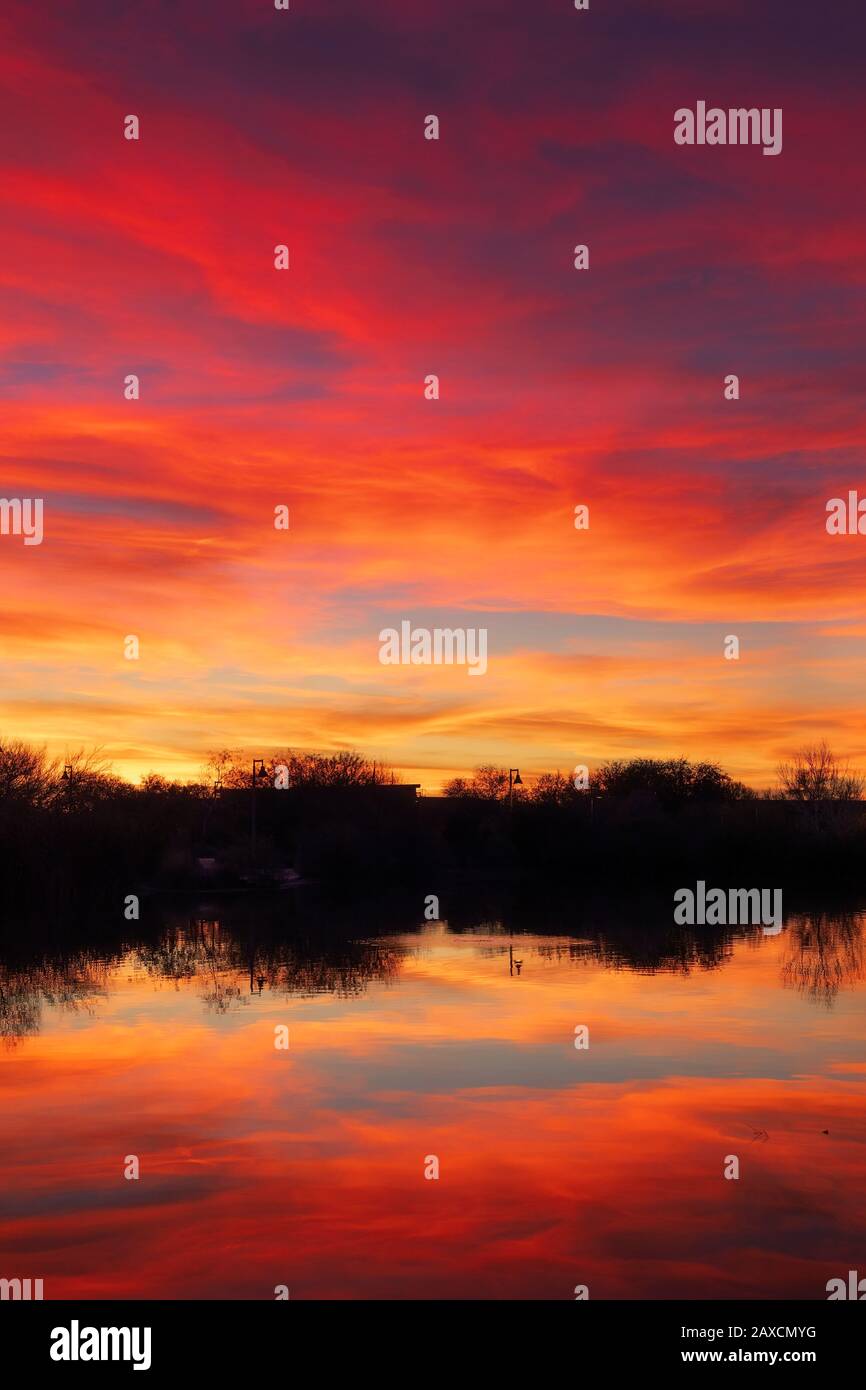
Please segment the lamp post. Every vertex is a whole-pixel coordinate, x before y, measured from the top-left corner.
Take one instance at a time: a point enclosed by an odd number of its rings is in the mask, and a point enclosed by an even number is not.
[[[209,824],[212,806],[220,794],[222,787],[221,779],[218,773],[216,779],[213,784],[211,799],[204,802],[201,837],[203,842],[206,840],[207,830]]]
[[[513,806],[513,787],[522,785],[522,780],[520,776],[519,769],[515,768],[509,770],[509,806],[511,810]]]
[[[256,856],[256,794],[257,778],[264,778],[266,774],[264,759],[254,759],[252,763],[252,783],[251,826],[251,857],[254,865]]]

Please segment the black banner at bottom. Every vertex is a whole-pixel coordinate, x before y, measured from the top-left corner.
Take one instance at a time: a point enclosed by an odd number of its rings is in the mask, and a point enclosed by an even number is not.
[[[137,1373],[158,1382],[179,1372],[250,1375],[276,1373],[309,1375],[318,1365],[327,1378],[375,1374],[386,1381],[428,1381],[439,1372],[452,1378],[456,1369],[479,1366],[486,1375],[501,1370],[512,1381],[523,1372],[537,1382],[554,1356],[572,1363],[577,1373],[590,1360],[596,1369],[646,1373],[760,1366],[770,1371],[799,1367],[826,1376],[857,1362],[866,1323],[866,1310],[845,1302],[456,1302],[286,1302],[0,1302],[0,1323],[5,1355],[24,1370],[63,1379]]]

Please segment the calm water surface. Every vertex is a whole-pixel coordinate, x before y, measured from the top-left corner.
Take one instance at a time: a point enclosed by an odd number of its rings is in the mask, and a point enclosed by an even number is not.
[[[866,1185],[863,913],[790,917],[781,935],[698,936],[632,919],[567,935],[509,931],[493,920],[464,930],[406,920],[402,930],[258,926],[255,907],[219,900],[163,910],[149,935],[101,945],[17,949],[0,968],[1,1276],[41,1277],[51,1298],[270,1298],[281,1283],[297,1298],[572,1298],[575,1284],[588,1284],[592,1298],[825,1298],[826,1280],[866,1266]],[[140,1181],[123,1179],[124,1159],[140,1158]],[[730,1154],[740,1156],[740,1181],[722,1177]],[[423,1178],[427,1155],[440,1159],[439,1181]],[[589,1026],[589,1050],[573,1047],[577,1025]],[[277,1025],[289,1027],[289,1050],[273,1046]]]

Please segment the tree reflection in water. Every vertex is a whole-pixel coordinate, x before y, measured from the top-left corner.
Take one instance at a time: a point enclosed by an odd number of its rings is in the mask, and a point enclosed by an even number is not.
[[[866,971],[866,952],[863,935],[864,914],[860,912],[841,912],[836,914],[812,913],[792,918],[788,923],[783,940],[785,953],[781,967],[782,980],[786,986],[830,1007],[840,989],[863,979]]]
[[[254,998],[267,994],[308,998],[329,994],[342,998],[360,997],[371,983],[396,979],[408,954],[425,949],[425,935],[406,913],[361,925],[370,934],[353,937],[344,918],[276,923],[262,908],[247,904],[196,913],[165,912],[162,929],[152,937],[101,940],[98,947],[48,951],[17,940],[0,967],[0,1034],[7,1048],[39,1032],[44,1007],[95,1013],[119,970],[147,975],[154,985],[194,982],[206,1008],[219,1015],[247,1007]],[[600,927],[544,921],[538,936],[481,912],[473,923],[454,924],[460,935],[479,935],[478,957],[508,956],[509,944],[518,939],[525,974],[531,974],[533,960],[575,966],[594,964],[609,970],[641,974],[706,972],[722,968],[742,938],[760,949],[763,939],[759,931],[708,928],[696,933],[625,911]],[[864,979],[866,968],[862,911],[792,914],[779,941],[781,984],[829,1008],[843,987]]]

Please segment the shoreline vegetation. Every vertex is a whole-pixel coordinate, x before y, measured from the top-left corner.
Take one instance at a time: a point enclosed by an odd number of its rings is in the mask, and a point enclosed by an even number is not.
[[[422,797],[390,769],[351,751],[327,755],[286,751],[257,762],[226,750],[210,755],[198,783],[182,784],[151,774],[136,786],[115,775],[100,753],[76,753],[64,764],[49,759],[44,750],[11,738],[0,743],[0,910],[26,915],[32,910],[95,910],[118,902],[120,895],[201,889],[226,892],[281,891],[312,882],[339,896],[371,895],[394,886],[488,879],[503,884],[559,885],[573,892],[664,891],[671,885],[727,874],[729,882],[817,886],[844,891],[861,883],[866,845],[864,782],[823,743],[805,749],[779,768],[777,789],[757,794],[712,763],[693,763],[684,758],[615,760],[573,778],[556,771],[514,782],[508,770],[487,765],[446,785],[440,797]]]

